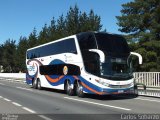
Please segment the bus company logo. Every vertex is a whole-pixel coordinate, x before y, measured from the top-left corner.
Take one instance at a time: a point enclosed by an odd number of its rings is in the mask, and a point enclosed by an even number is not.
[[[34,75],[36,73],[37,69],[36,65],[33,63],[33,64],[28,66],[27,68],[29,72],[30,75]]]
[[[28,69],[28,71],[35,71],[35,66],[29,66]]]
[[[64,65],[63,70],[64,75],[67,75],[68,71],[68,67],[66,65],[65,67]]]

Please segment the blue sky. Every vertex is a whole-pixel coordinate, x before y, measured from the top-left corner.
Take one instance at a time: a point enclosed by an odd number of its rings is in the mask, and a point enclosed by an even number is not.
[[[120,10],[122,9],[121,5],[128,2],[132,1],[134,0],[0,0],[0,44],[3,44],[8,38],[13,39],[17,41],[18,43],[20,36],[24,36],[28,37],[31,32],[32,32],[34,27],[39,31],[41,30],[45,23],[49,25],[54,16],[56,20],[62,14],[66,15],[67,11],[69,10],[70,6],[75,6],[73,5],[77,4],[80,10],[80,11],[89,13],[90,10],[93,9],[95,13],[101,17],[101,22],[103,25],[103,29],[107,29],[108,32],[121,34],[118,30],[117,20],[116,20],[115,16],[117,16],[121,15]]]

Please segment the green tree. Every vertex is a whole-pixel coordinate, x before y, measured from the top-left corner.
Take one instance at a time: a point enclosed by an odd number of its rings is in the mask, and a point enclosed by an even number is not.
[[[90,13],[88,14],[85,12],[80,11],[77,5],[73,6],[75,7],[70,7],[69,11],[68,11],[66,16],[63,15],[63,14],[59,16],[59,17],[56,21],[54,17],[53,18],[51,21],[51,23],[48,27],[48,37],[49,41],[52,41],[61,38],[65,37],[82,32],[91,31],[101,31],[102,29],[101,20],[99,15],[95,14],[93,10],[90,10]],[[42,28],[42,32],[41,30],[40,35],[44,32],[44,28]]]
[[[0,46],[0,72],[3,72],[3,54],[4,48],[3,44],[1,45]]]
[[[122,5],[122,9],[121,11],[122,15],[121,16],[117,16],[118,24],[120,28],[118,29],[122,32],[128,33],[126,37],[130,44],[131,50],[136,51],[142,54],[144,64],[140,67],[137,67],[137,71],[160,71],[159,59],[160,57],[160,11],[160,1],[158,0],[135,0],[131,2],[129,2],[127,3]]]
[[[26,62],[25,64],[26,58],[26,52],[29,47],[28,45],[28,41],[26,37],[20,37],[19,42],[17,46],[17,56],[18,56],[16,60],[17,62],[17,71],[19,72],[22,71],[20,72],[25,72],[26,70]]]
[[[30,48],[35,46],[38,45],[37,32],[35,27],[29,36],[28,40],[28,44]]]
[[[80,11],[77,5],[76,4],[74,8],[72,7],[70,7],[70,9],[68,13],[67,12],[66,21],[66,29],[68,33],[68,35],[77,34],[75,33],[90,31],[101,31],[102,29],[101,20],[100,16],[96,15],[98,14],[95,14],[93,10],[90,10],[90,12],[87,16],[87,13],[85,12]]]
[[[82,31],[86,31],[89,30],[88,24],[87,20],[88,22],[88,17],[86,13],[87,12],[84,12],[80,15],[79,20],[79,26],[81,26],[80,29],[81,33]]]
[[[122,5],[122,11],[121,9],[122,16],[117,16],[118,22],[119,27],[120,25],[120,29],[118,29],[122,32],[128,33],[133,35],[134,39],[136,36],[140,41],[141,39],[145,41],[154,40],[160,40],[159,32],[160,16],[159,12],[160,10],[160,1],[158,0],[135,0],[134,2],[130,2]]]
[[[101,20],[100,16],[96,15],[95,15],[93,10],[90,10],[90,11],[88,19],[88,26],[89,26],[88,30],[96,31],[100,31],[102,28],[102,26],[100,22],[101,22]]]
[[[56,31],[57,35],[57,39],[58,38],[66,37],[67,35],[66,24],[66,20],[63,15],[64,14],[62,14],[57,21]]]
[[[40,32],[38,37],[37,44],[39,45],[49,42],[49,36],[47,24],[46,23]]]
[[[2,61],[3,51],[4,48],[3,45],[0,45],[0,65],[2,65]]]
[[[15,65],[17,65],[16,61],[16,57],[18,57],[16,54],[17,50],[16,52],[16,47],[15,40],[11,40],[9,39],[4,43],[3,48],[2,59],[3,57],[2,61],[2,65],[5,73],[6,72],[17,72],[17,66]]]
[[[74,8],[70,7],[70,9],[67,13],[66,20],[66,24],[68,35],[71,35],[79,32],[79,12],[80,14],[78,6],[76,4]]]
[[[49,41],[52,41],[56,39],[57,38],[56,35],[56,30],[57,32],[56,25],[56,21],[54,17],[53,17],[51,21],[51,23],[48,28]]]

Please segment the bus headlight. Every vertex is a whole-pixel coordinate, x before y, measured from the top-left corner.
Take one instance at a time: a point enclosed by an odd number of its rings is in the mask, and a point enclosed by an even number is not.
[[[134,86],[134,82],[133,82],[129,84],[131,85],[129,86]]]
[[[95,81],[102,85],[106,86],[107,87],[110,85],[103,80],[99,79],[100,80],[96,79],[95,80]]]

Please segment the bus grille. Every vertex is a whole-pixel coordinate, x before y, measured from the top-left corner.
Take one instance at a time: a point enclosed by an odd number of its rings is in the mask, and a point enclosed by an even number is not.
[[[128,88],[132,85],[128,84],[126,85],[111,85],[108,87],[115,88]]]

